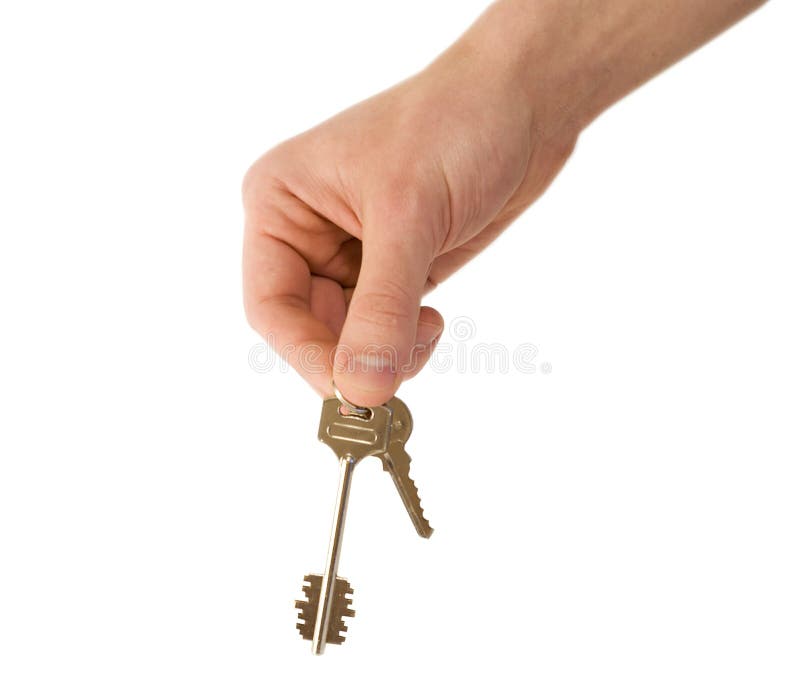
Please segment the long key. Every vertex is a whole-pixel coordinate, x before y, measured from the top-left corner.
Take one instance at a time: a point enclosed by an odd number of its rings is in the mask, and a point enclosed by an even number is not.
[[[381,456],[384,469],[390,474],[407,511],[417,532],[421,537],[429,538],[434,531],[424,515],[416,485],[410,477],[410,468],[411,458],[404,448],[411,434],[413,427],[413,421],[408,407],[399,398],[395,397],[385,404],[392,410],[392,421],[387,450]]]
[[[344,579],[337,579],[337,574],[349,494],[353,471],[357,462],[368,456],[382,456],[387,451],[392,417],[392,411],[387,405],[364,409],[364,414],[342,413],[342,404],[337,398],[325,399],[323,405],[318,436],[321,441],[331,447],[339,458],[340,472],[335,509],[325,569],[321,577],[308,576],[309,588],[306,593],[309,605],[315,598],[318,584],[319,598],[313,621],[312,651],[316,654],[323,654],[327,642],[342,642],[343,638],[336,633],[332,639],[328,636],[331,626],[332,612],[336,611],[335,629],[344,626],[341,616],[352,615],[346,605],[347,600],[341,590],[352,591]],[[309,635],[312,613],[304,615],[305,624],[297,624],[305,638]]]

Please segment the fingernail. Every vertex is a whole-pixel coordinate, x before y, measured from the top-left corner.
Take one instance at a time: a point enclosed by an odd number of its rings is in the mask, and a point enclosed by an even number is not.
[[[395,362],[390,357],[386,357],[375,354],[368,354],[357,356],[350,356],[343,352],[337,352],[335,363],[335,372],[345,378],[349,385],[365,392],[379,392],[393,388],[397,374]]]
[[[427,346],[440,336],[443,330],[443,325],[439,322],[432,322],[420,321],[418,324],[416,338],[416,345]]]

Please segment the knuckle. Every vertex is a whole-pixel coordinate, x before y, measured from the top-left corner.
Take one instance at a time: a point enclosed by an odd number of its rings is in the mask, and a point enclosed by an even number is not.
[[[265,325],[264,320],[257,311],[257,310],[246,305],[245,308],[245,314],[246,320],[251,329],[263,337],[266,337],[268,330]]]
[[[381,287],[380,291],[371,291],[361,295],[359,299],[359,307],[353,311],[353,315],[360,321],[382,330],[394,330],[407,327],[414,316],[415,302],[408,289],[399,283],[388,279]]]
[[[269,193],[272,190],[281,188],[283,185],[281,181],[285,173],[285,165],[282,161],[284,157],[282,152],[285,144],[281,144],[265,153],[250,165],[243,176],[241,186],[241,192],[245,205],[251,200],[260,198],[265,192]]]
[[[389,179],[378,196],[379,199],[376,210],[382,215],[408,220],[424,217],[430,205],[427,195],[424,190],[424,186],[412,178],[403,177],[399,179]]]
[[[264,310],[258,303],[246,298],[244,305],[245,318],[248,324],[252,329],[263,337],[265,337],[269,331],[268,319],[265,315]]]
[[[413,232],[418,243],[433,255],[440,244],[441,237],[446,233],[450,225],[450,201],[448,193],[443,191],[442,179],[430,171],[412,170],[402,173],[394,173],[381,180],[378,187],[372,194],[371,204],[367,212],[368,218],[366,231],[381,233],[403,231]]]
[[[244,174],[241,185],[241,193],[242,197],[245,202],[252,197],[256,190],[262,188],[266,176],[267,178],[269,171],[269,164],[268,153],[251,164]]]

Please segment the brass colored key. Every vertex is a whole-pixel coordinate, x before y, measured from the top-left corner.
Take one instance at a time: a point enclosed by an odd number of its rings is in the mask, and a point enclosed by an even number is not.
[[[429,538],[434,531],[424,515],[417,489],[414,482],[410,477],[410,468],[411,458],[405,450],[405,444],[408,440],[413,428],[413,421],[408,407],[399,398],[395,397],[385,404],[392,409],[392,424],[387,451],[381,455],[384,469],[391,475],[399,494],[417,532],[421,537]]]
[[[320,579],[318,591],[314,577],[310,577],[311,588],[307,594],[309,605],[316,599],[316,615],[300,613],[305,624],[297,624],[304,638],[308,636],[312,617],[313,621],[312,650],[315,654],[322,654],[331,634],[330,629],[344,625],[341,616],[345,614],[343,605],[337,601],[337,585],[343,585],[352,592],[346,581],[337,577],[347,506],[353,470],[358,461],[368,456],[379,456],[386,452],[390,432],[391,410],[386,406],[364,408],[348,405],[336,398],[325,399],[323,403],[318,438],[332,448],[340,461],[340,476],[330,540],[325,569]],[[334,637],[341,637],[336,630]]]

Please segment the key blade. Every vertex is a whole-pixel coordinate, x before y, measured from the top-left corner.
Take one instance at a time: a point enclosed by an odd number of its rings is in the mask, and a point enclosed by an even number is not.
[[[406,509],[418,534],[424,538],[429,538],[433,534],[433,529],[424,515],[417,488],[414,482],[410,477],[410,468],[411,458],[405,449],[403,441],[392,441],[389,446],[389,450],[382,457],[384,469],[389,472]]]
[[[333,612],[336,602],[336,585],[338,565],[341,549],[350,489],[354,468],[357,461],[350,456],[340,457],[340,476],[325,569],[321,579],[320,592],[312,640],[312,652],[317,655],[322,654],[328,641],[330,624],[335,617]]]

